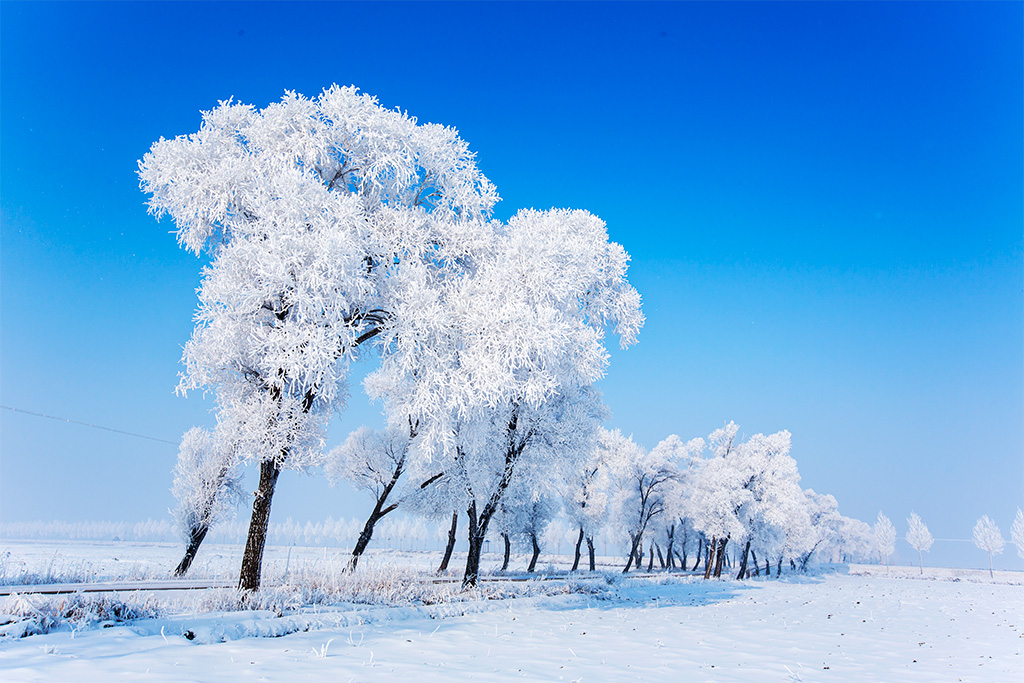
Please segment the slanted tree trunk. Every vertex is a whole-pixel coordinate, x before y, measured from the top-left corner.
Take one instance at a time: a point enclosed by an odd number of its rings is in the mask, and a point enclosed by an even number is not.
[[[669,560],[667,563],[664,555],[663,554],[659,544],[654,544],[655,549],[656,547],[659,562],[662,569],[669,569],[671,564],[671,555],[669,555]]]
[[[705,580],[710,579],[713,568],[714,553],[717,548],[716,539],[712,538],[705,544],[706,556],[704,578]]]
[[[748,555],[750,551],[751,541],[748,539],[743,552],[739,572],[736,579],[740,580],[745,579],[747,574],[747,567]]]
[[[440,565],[436,573],[442,573],[447,570],[453,551],[456,540],[456,536],[458,520],[458,512],[457,510],[452,513],[452,520],[448,534],[448,538],[444,554]]]
[[[186,548],[184,556],[174,571],[174,576],[184,576],[187,572],[197,553],[199,547],[203,541],[209,529],[209,525],[203,524],[191,529],[188,544]]]
[[[260,480],[254,499],[253,510],[241,566],[238,589],[245,592],[252,592],[259,589],[261,580],[262,559],[265,546],[273,495],[275,491],[277,481],[281,471],[281,465],[277,459],[263,461],[260,466]]]
[[[654,552],[654,546],[653,542],[649,545],[648,560],[648,567],[647,569],[648,573],[653,572]]]
[[[699,543],[697,552],[695,558],[695,563],[691,571],[696,571],[698,568],[700,563],[703,550],[704,537],[702,535],[699,539]]]
[[[756,556],[756,552],[753,550],[751,550],[751,554],[752,564],[754,571],[755,576],[759,576],[760,574],[758,562]],[[748,575],[749,577],[749,572]]]
[[[395,486],[401,477],[404,467],[404,458],[397,463],[390,480],[378,497],[374,507],[363,528],[352,551],[348,565],[348,570],[353,571],[356,567],[359,559],[371,540],[376,523],[389,513],[398,507],[398,503],[383,507]]]
[[[537,536],[535,532],[530,532],[530,538],[532,545],[533,553],[527,569],[528,574],[535,571],[536,565],[540,552],[540,545],[539,547]]]
[[[475,586],[479,577],[479,568],[484,540],[489,522],[496,511],[505,492],[512,480],[516,462],[526,446],[526,442],[516,443],[513,436],[517,433],[518,413],[514,411],[506,429],[510,439],[506,451],[503,472],[497,486],[483,507],[478,513],[475,499],[471,502],[467,512],[469,523],[469,549],[462,587]]]
[[[574,556],[574,561],[571,570],[574,572],[578,570],[579,562],[581,558],[581,548],[584,537],[584,530],[581,524],[578,537],[575,545]]]
[[[588,545],[589,565],[589,569],[591,572],[596,571],[596,565],[595,550],[593,541],[593,537],[588,536],[586,540]]]
[[[502,533],[501,536],[503,540],[504,550],[503,563],[500,571],[507,571],[510,559],[511,549],[510,537],[507,533]]]
[[[721,575],[726,554],[726,549],[729,538],[727,537],[724,539],[720,539],[718,543],[717,556],[715,564],[714,575],[715,578],[720,578]]]
[[[638,549],[642,541],[642,535],[640,534],[634,535],[630,534],[631,545],[627,563],[621,573],[628,573],[635,560],[638,569],[639,569],[642,558],[638,553]]]

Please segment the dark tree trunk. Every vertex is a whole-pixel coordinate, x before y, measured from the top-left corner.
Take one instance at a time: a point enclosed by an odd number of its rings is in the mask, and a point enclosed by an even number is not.
[[[270,515],[272,500],[278,478],[282,468],[277,460],[266,460],[261,463],[259,484],[254,499],[252,515],[246,544],[243,556],[238,587],[240,591],[251,592],[259,589],[261,580],[262,561]]]
[[[184,576],[187,572],[197,553],[199,547],[203,541],[210,527],[204,524],[191,529],[189,540],[184,556],[174,571],[174,576]]]
[[[667,567],[670,570],[674,569],[674,561],[673,552],[675,536],[675,525],[672,525],[668,532],[668,543],[666,548],[665,555],[667,558]],[[663,561],[663,567],[665,567],[666,565]],[[659,549],[659,556],[660,554],[660,547]]]
[[[477,515],[476,502],[472,501],[467,509],[468,527],[468,540],[469,544],[466,567],[462,586],[475,586],[478,580],[481,555],[486,528],[482,528]]]
[[[581,524],[578,537],[575,545],[574,556],[574,561],[571,570],[573,572],[577,571],[581,557],[581,548],[584,537],[584,530]]]
[[[655,549],[656,547],[659,562],[662,569],[666,569],[670,568],[671,560],[671,555],[669,555],[669,560],[667,563],[659,544],[655,544]]]
[[[714,577],[717,578],[721,577],[727,546],[729,538],[727,537],[724,539],[719,540],[718,544],[717,555],[714,572]]]
[[[631,541],[630,551],[627,563],[621,573],[627,573],[633,565],[635,560],[638,569],[640,569],[642,558],[639,553],[639,548],[642,542],[642,535],[638,534],[636,536],[630,535]]]
[[[781,576],[782,560],[781,556],[778,562],[776,576],[777,578]]]
[[[768,558],[765,559],[766,567],[765,571],[766,575],[766,578],[770,578],[771,573],[770,570],[770,563]],[[780,572],[781,570],[781,559],[780,561]]]
[[[648,560],[648,565],[647,569],[648,573],[653,572],[654,552],[654,546],[653,542],[649,545]]]
[[[743,552],[739,572],[737,576],[738,581],[746,578],[748,557],[750,551],[751,541],[748,539]]]
[[[503,540],[504,550],[503,563],[500,571],[507,571],[510,559],[511,547],[509,534],[503,533],[501,535]]]
[[[540,548],[536,533],[531,532],[530,535],[533,551],[532,557],[527,569],[527,572],[531,573],[535,571],[536,565],[540,552]]]
[[[703,545],[704,539],[702,535],[699,539],[699,543],[697,552],[695,558],[695,563],[691,571],[696,571],[698,568],[700,563],[703,550]]]
[[[384,507],[390,494],[399,480],[403,472],[404,458],[397,463],[391,479],[381,492],[370,515],[367,520],[353,549],[348,565],[348,571],[355,570],[359,559],[367,547],[372,537],[375,526],[378,521],[397,507],[397,503]]]
[[[706,555],[704,575],[705,580],[710,579],[713,567],[714,552],[717,548],[716,539],[712,537],[705,545]]]
[[[483,544],[489,522],[495,513],[505,492],[512,481],[516,463],[527,443],[515,443],[518,423],[518,414],[515,410],[506,428],[509,438],[502,475],[495,490],[491,495],[482,510],[478,512],[475,499],[471,502],[467,512],[469,523],[469,549],[462,587],[475,586],[479,577],[479,568]]]
[[[751,550],[751,558],[752,564],[754,571],[755,576],[759,576],[760,574],[758,563],[756,556],[756,552],[753,550]]]
[[[442,560],[437,572],[442,573],[446,571],[448,567],[453,551],[456,540],[456,536],[458,520],[458,511],[453,512],[452,519],[448,535],[448,540]]]
[[[588,546],[589,564],[589,571],[596,571],[596,565],[595,550],[593,541],[593,537],[587,537],[586,541]]]

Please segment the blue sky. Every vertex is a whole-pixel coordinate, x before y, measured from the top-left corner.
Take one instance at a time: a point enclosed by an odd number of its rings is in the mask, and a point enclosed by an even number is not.
[[[647,322],[636,348],[615,351],[603,388],[616,425],[649,447],[672,432],[690,439],[735,419],[746,434],[791,429],[804,485],[837,496],[843,513],[871,522],[881,508],[904,530],[904,517],[917,510],[937,538],[964,539],[980,514],[992,515],[1006,532],[1017,506],[1024,505],[1024,120],[1022,3],[291,3],[1,3],[0,8],[0,325],[0,400],[6,405],[176,441],[193,424],[212,424],[210,400],[174,396],[182,344],[189,336],[200,262],[176,247],[171,224],[147,217],[134,170],[153,140],[196,131],[200,112],[229,97],[263,107],[290,88],[312,96],[331,83],[352,84],[420,118],[457,127],[500,192],[499,218],[525,207],[583,207],[601,216],[633,257],[630,279],[644,297]],[[0,519],[138,519],[166,515],[176,447],[0,409]],[[362,515],[367,503],[316,478],[287,475],[278,487],[275,519]],[[359,425],[380,420],[355,383],[348,411],[331,429],[331,446]],[[931,553],[955,563],[967,549],[948,542]],[[1007,566],[1021,566],[1011,551],[1000,559]]]

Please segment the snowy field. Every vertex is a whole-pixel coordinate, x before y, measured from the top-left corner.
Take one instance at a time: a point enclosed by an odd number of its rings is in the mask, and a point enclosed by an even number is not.
[[[382,681],[414,676],[418,681],[477,680],[625,681],[640,680],[753,681],[1013,681],[1024,677],[1024,590],[1019,573],[958,570],[927,570],[923,581],[905,568],[858,565],[835,572],[765,581],[706,581],[691,577],[622,580],[611,573],[567,587],[559,582],[508,585],[509,589],[430,604],[403,602],[396,606],[350,602],[337,605],[284,605],[256,611],[207,611],[217,605],[217,593],[137,596],[135,601],[159,607],[159,616],[111,626],[63,627],[45,635],[0,638],[0,677],[5,681],[38,680],[97,681],[101,680],[216,681],[228,679]],[[43,574],[48,568],[79,571],[84,579],[165,577],[180,548],[171,544],[58,544],[2,542],[8,568]],[[343,556],[332,550],[269,548],[269,577],[313,571],[326,578]],[[382,553],[367,558],[368,572],[378,571],[387,563],[427,568],[437,562],[437,553]],[[237,557],[233,547],[209,547],[199,566],[209,576],[229,574]],[[0,612],[10,612],[15,600],[43,600],[38,596],[0,599]]]

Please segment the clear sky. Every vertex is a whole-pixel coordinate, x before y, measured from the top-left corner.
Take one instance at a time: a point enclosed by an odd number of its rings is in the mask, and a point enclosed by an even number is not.
[[[0,403],[176,442],[192,424],[212,425],[211,400],[174,396],[182,344],[189,337],[201,262],[176,247],[172,224],[148,218],[135,173],[138,160],[156,139],[197,131],[202,111],[229,97],[263,107],[290,89],[312,96],[331,83],[352,84],[421,119],[456,126],[503,197],[497,213],[505,219],[521,207],[587,208],[607,221],[610,234],[633,255],[630,279],[644,297],[647,322],[636,347],[614,351],[603,389],[617,426],[650,448],[672,432],[691,439],[734,419],[746,434],[790,429],[805,486],[836,495],[843,513],[870,522],[883,509],[903,534],[910,511],[918,511],[938,539],[967,539],[976,518],[989,513],[1006,533],[1017,506],[1024,506],[1024,88],[1022,3],[330,3],[58,3],[0,2],[0,197],[2,272]],[[5,410],[0,410],[0,519],[139,519],[166,516],[176,446]],[[362,515],[368,503],[317,478],[286,474],[275,497],[274,519]],[[382,422],[355,376],[349,410],[332,426],[330,447],[357,426]],[[986,559],[969,545],[937,542],[931,557],[978,564]],[[1007,568],[1024,565],[1010,550],[999,559]]]

